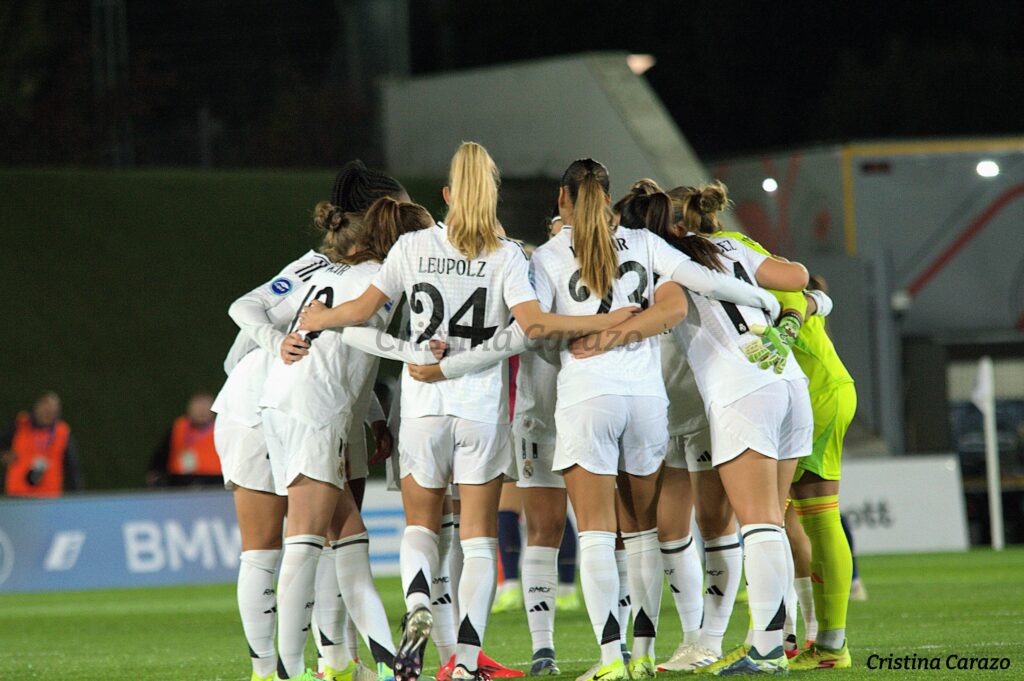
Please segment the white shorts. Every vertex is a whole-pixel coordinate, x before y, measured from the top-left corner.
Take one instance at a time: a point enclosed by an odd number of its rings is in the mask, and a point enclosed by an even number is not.
[[[518,475],[517,488],[565,488],[564,478],[561,473],[552,470],[553,462],[556,448],[554,444],[544,444],[522,438],[514,437],[513,442]]]
[[[712,404],[709,410],[713,466],[718,466],[735,458],[748,449],[777,460],[783,460],[807,456],[812,452],[813,418],[806,380],[792,381],[780,380],[765,386],[725,406]]]
[[[690,472],[699,472],[712,470],[711,441],[710,428],[706,427],[692,433],[669,436],[668,444],[665,459],[665,465],[672,468],[688,470]]]
[[[481,484],[510,473],[513,463],[511,459],[510,429],[508,424],[485,423],[451,416],[425,416],[401,419],[399,445],[401,478],[411,475],[419,486],[435,489],[445,487],[451,482],[457,484]]]
[[[218,415],[214,428],[214,437],[215,447],[220,458],[225,488],[231,490],[237,487],[274,494],[275,490],[271,464],[262,426],[249,427],[224,415]]]
[[[650,475],[658,470],[664,459],[668,440],[667,427],[667,400],[660,397],[601,395],[558,410],[555,414],[557,441],[552,470],[563,471],[576,464],[597,475],[615,475],[621,470],[636,476]]]
[[[364,425],[360,423],[358,427],[354,425],[344,448],[344,456],[346,464],[346,477],[350,480],[364,479],[368,477],[368,450],[369,442],[367,438]]]
[[[343,429],[334,423],[315,428],[276,409],[267,408],[262,411],[263,425],[271,462],[277,495],[286,496],[288,487],[300,475],[343,488],[345,477],[345,461],[343,455]]]

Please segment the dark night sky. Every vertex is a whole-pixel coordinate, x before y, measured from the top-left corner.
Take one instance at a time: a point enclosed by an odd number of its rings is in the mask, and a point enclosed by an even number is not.
[[[413,73],[605,49],[652,53],[659,62],[646,76],[697,151],[710,156],[825,141],[858,138],[1021,133],[1024,91],[1024,2],[755,2],[468,0],[410,0],[410,54]],[[0,58],[0,120],[0,162],[105,162],[96,152],[117,122],[130,114],[136,158],[140,164],[195,163],[197,109],[206,105],[217,123],[215,158],[218,165],[322,165],[373,150],[358,147],[371,110],[343,85],[343,33],[335,0],[133,0],[126,3],[130,74],[122,90],[100,99],[92,90],[89,4],[73,0],[20,0],[7,25],[0,25],[0,44],[12,45]]]

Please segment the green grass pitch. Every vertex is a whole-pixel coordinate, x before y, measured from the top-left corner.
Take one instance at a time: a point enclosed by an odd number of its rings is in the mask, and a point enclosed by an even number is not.
[[[214,586],[0,596],[0,679],[73,679],[77,681],[241,681],[249,678],[249,666],[236,609],[233,584]],[[859,679],[1024,679],[1024,550],[1016,549],[997,554],[983,549],[964,554],[938,554],[861,558],[861,570],[871,600],[850,605],[849,630],[854,670],[803,673],[848,680]],[[1009,671],[883,671],[865,668],[870,654],[941,658],[943,666],[948,655],[1009,658]],[[565,677],[578,675],[596,659],[597,648],[584,612],[558,615],[556,630],[556,645]],[[527,668],[530,652],[529,636],[523,612],[493,616],[487,629],[485,650],[498,660],[519,668]],[[667,592],[660,625],[659,659],[671,654],[678,641],[678,622]],[[392,621],[397,623],[402,609],[398,580],[392,577],[378,582]],[[739,643],[747,622],[743,610],[737,609],[725,644]],[[425,674],[436,670],[436,656],[431,648]]]

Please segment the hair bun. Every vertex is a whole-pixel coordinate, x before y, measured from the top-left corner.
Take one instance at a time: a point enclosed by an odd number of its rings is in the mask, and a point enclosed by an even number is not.
[[[726,207],[728,200],[725,186],[718,180],[712,183],[700,188],[698,194],[698,205],[701,211],[706,214],[711,214],[719,212]]]
[[[338,207],[327,201],[321,201],[316,206],[314,210],[314,224],[318,230],[329,232],[335,232],[345,227],[348,221],[347,216]]]

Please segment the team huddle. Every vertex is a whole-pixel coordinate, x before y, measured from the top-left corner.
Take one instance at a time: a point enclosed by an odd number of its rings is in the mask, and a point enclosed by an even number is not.
[[[518,480],[529,536],[522,563],[523,600],[532,638],[534,676],[559,674],[554,642],[559,547],[570,502],[579,532],[579,567],[583,599],[597,641],[596,664],[579,681],[653,678],[658,671],[744,675],[851,666],[844,628],[853,567],[837,509],[842,443],[857,402],[852,382],[824,329],[833,303],[802,265],[771,254],[742,234],[722,231],[718,215],[729,203],[722,183],[664,190],[651,180],[639,180],[613,205],[607,168],[591,158],[572,162],[560,181],[548,241],[527,253],[497,221],[499,171],[483,146],[464,142],[452,157],[443,223],[411,200],[398,181],[353,161],[338,174],[329,200],[318,205],[314,217],[324,242],[233,303],[228,313],[241,330],[224,363],[228,378],[215,403],[217,444],[227,488],[233,489],[243,543],[237,597],[255,680],[319,678],[368,681],[375,673],[355,660],[356,631],[365,640],[380,680],[415,681],[422,673],[425,648],[432,640],[443,663],[438,681],[492,678],[507,673],[481,650],[496,590],[499,504],[503,482]],[[370,569],[369,540],[360,512],[368,464],[386,461],[390,486],[401,493],[406,522],[399,559],[406,612],[396,646]],[[662,588],[667,577],[682,627],[682,640],[669,660],[655,661]],[[400,389],[386,417],[373,391],[380,357],[404,363]],[[744,644],[722,650],[742,574],[746,577],[750,625]],[[303,652],[311,631],[319,653],[319,670],[306,669]],[[802,651],[794,636],[798,597],[809,641]],[[690,529],[694,515],[703,543],[703,557]],[[363,423],[369,423],[377,444],[369,447]]]

